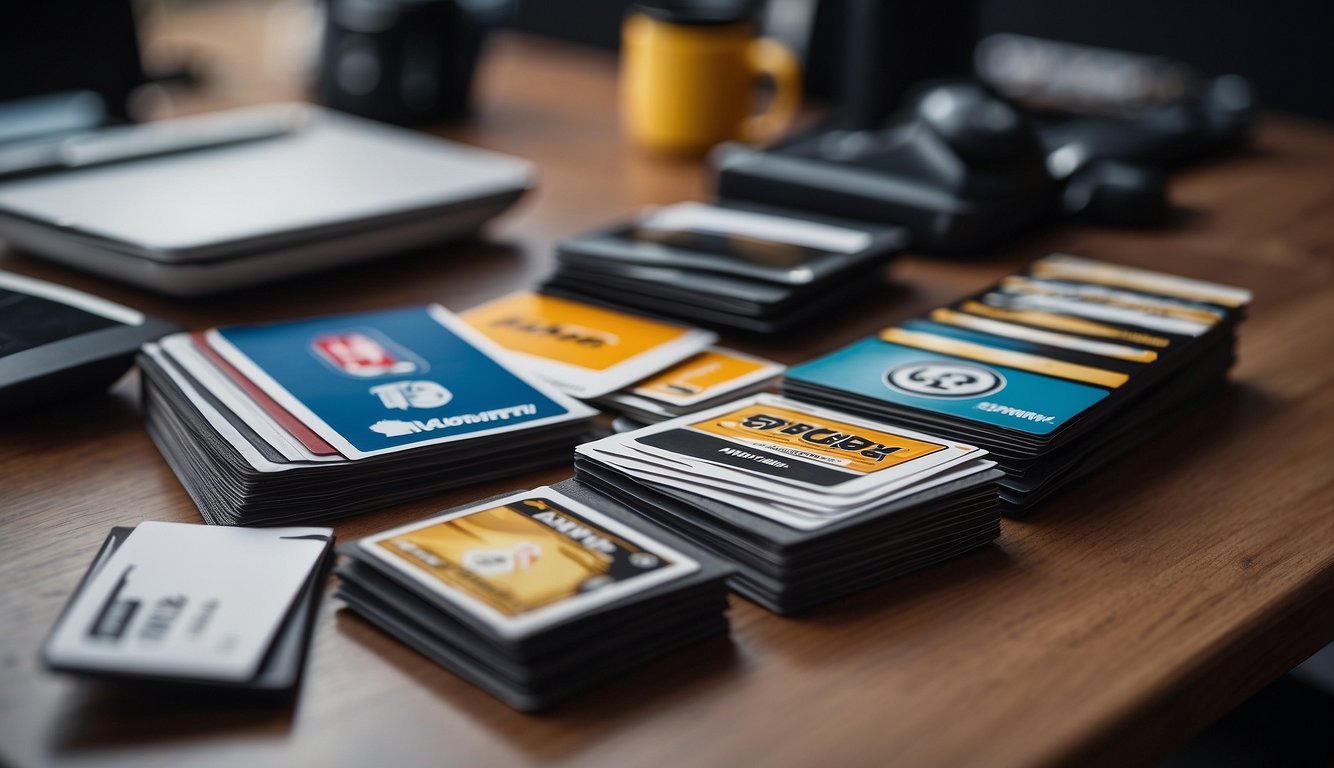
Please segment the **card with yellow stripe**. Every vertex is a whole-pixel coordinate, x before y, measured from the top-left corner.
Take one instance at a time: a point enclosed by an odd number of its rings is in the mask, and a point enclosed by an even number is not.
[[[1051,359],[918,332],[890,328],[876,337],[866,339],[825,357],[788,370],[787,383],[795,381],[993,425],[1034,435],[1047,435],[1078,416],[1085,409],[1106,398],[1125,377],[1096,369],[1087,369]]]
[[[1196,405],[1221,386],[1235,357],[1235,333],[1252,295],[1244,289],[1065,255],[1053,255],[973,296],[894,326],[827,356],[788,370],[782,393],[878,419],[893,420],[979,445],[991,452],[1007,475],[1001,482],[1002,499],[1024,510]]]
[[[694,414],[579,446],[575,455],[686,487],[705,489],[713,498],[738,500],[746,497],[759,504],[736,503],[797,528],[817,527],[873,503],[883,503],[890,494],[922,488],[925,481],[968,466],[973,471],[982,471],[985,452],[972,445],[890,425],[867,421],[858,417],[767,394],[759,394]]]
[[[703,351],[717,340],[716,333],[530,291],[518,291],[461,313],[461,318],[507,351],[519,363],[572,396],[590,400],[625,387]]]

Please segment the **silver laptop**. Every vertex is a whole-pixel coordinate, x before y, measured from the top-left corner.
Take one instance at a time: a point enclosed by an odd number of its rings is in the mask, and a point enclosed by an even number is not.
[[[306,105],[278,104],[112,129],[28,151],[22,161],[34,170],[0,180],[0,239],[30,253],[157,291],[181,296],[211,293],[399,252],[410,247],[469,234],[512,204],[535,181],[534,167],[526,161]],[[0,156],[0,171],[18,155]]]

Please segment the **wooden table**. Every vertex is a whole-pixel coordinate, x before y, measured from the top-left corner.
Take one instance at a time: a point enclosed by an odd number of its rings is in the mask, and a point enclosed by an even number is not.
[[[1264,122],[1253,151],[1183,173],[1172,183],[1182,220],[1167,232],[1129,232],[1069,226],[1047,231],[988,258],[966,261],[905,257],[890,269],[898,287],[798,336],[734,345],[790,363],[815,356],[989,283],[1033,258],[1058,250],[1250,287],[1257,293],[1230,390],[1023,523],[1006,521],[998,545],[790,620],[734,597],[731,636],[671,655],[547,715],[519,715],[327,600],[321,610],[304,687],[294,707],[276,709],[181,702],[94,688],[41,670],[37,649],[108,528],[149,519],[200,522],[197,512],[141,426],[133,376],[102,398],[7,421],[0,437],[0,764],[361,766],[555,764],[611,766],[682,765],[1122,765],[1155,759],[1334,637],[1334,292],[1334,129],[1273,116]],[[510,35],[496,41],[482,73],[480,111],[472,122],[442,134],[536,160],[542,186],[482,244],[440,249],[234,295],[191,301],[168,300],[10,253],[0,267],[73,285],[195,327],[435,301],[460,309],[536,281],[548,270],[554,241],[653,204],[709,196],[708,174],[701,165],[644,158],[627,148],[616,127],[614,60],[608,55]],[[348,540],[478,497],[558,480],[569,468],[472,487],[337,523],[339,539]]]

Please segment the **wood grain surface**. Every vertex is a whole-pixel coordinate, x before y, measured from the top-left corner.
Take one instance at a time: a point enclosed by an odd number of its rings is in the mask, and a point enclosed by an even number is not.
[[[778,340],[726,338],[735,347],[790,363],[806,360],[987,284],[1039,255],[1061,251],[1249,287],[1256,295],[1230,388],[1025,522],[1006,521],[997,545],[788,620],[733,597],[731,634],[650,664],[552,713],[517,714],[326,599],[320,612],[304,686],[294,705],[274,709],[220,700],[182,700],[83,683],[41,670],[36,652],[109,527],[149,520],[200,522],[198,513],[141,426],[133,374],[106,396],[9,419],[0,428],[0,763],[17,765],[180,766],[367,766],[559,764],[585,766],[1142,764],[1158,757],[1334,637],[1334,128],[1270,115],[1249,152],[1178,174],[1171,191],[1182,212],[1168,231],[1139,232],[1059,225],[999,253],[967,261],[906,256],[888,270],[894,284],[850,311]],[[710,195],[705,167],[642,157],[625,144],[617,127],[615,61],[608,55],[507,34],[495,40],[481,73],[477,115],[440,134],[536,160],[542,186],[482,240],[219,297],[185,301],[160,297],[6,252],[0,268],[69,284],[180,322],[190,328],[436,301],[458,310],[537,281],[549,270],[554,241],[648,205]],[[483,496],[562,479],[569,467],[471,487],[336,523],[338,538],[348,540]],[[212,94],[161,102],[160,109],[179,112],[294,94],[289,84],[249,88],[223,80]],[[240,41],[261,23],[233,9],[244,4],[216,4],[161,39],[223,29]]]

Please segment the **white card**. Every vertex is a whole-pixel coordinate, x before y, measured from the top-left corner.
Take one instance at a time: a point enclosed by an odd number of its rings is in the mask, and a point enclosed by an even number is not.
[[[242,683],[254,678],[297,596],[331,544],[331,528],[235,528],[149,521],[141,523],[91,578],[63,614],[47,642],[44,657],[52,666],[110,673]]]

